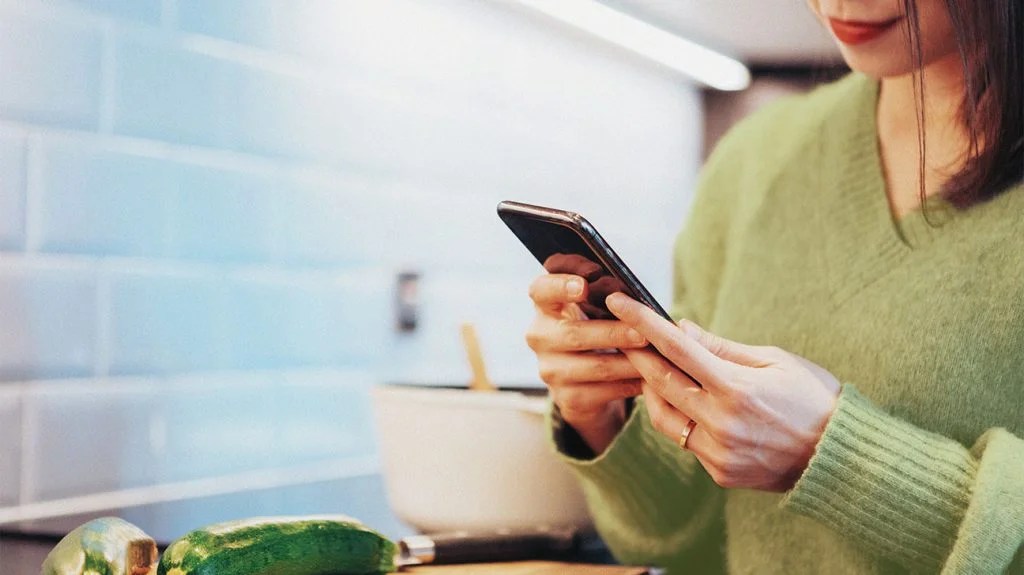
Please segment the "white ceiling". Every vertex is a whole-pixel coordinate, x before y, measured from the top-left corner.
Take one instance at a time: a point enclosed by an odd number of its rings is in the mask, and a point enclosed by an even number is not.
[[[839,56],[831,36],[818,22],[807,7],[805,0],[600,0],[605,4],[669,31],[738,57],[750,64],[773,65],[790,65],[825,64],[836,61]]]

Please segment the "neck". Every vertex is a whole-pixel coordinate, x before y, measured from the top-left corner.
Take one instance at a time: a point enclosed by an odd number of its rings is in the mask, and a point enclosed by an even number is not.
[[[964,71],[958,54],[952,53],[927,65],[920,73],[924,88],[924,103],[925,121],[929,128],[935,127],[941,130],[955,129],[960,132],[965,132],[959,121],[959,109],[964,97]],[[896,128],[903,128],[916,134],[918,127],[914,114],[908,114],[909,110],[916,110],[921,105],[914,91],[914,84],[918,83],[918,74],[907,74],[882,79],[879,101],[879,115],[885,117],[886,121]]]
[[[882,78],[877,107],[878,136],[887,173],[890,197],[894,210],[898,214],[919,203],[920,184],[919,169],[921,165],[918,110],[923,110],[925,151],[924,168],[924,186],[926,195],[933,195],[941,190],[945,182],[964,166],[969,148],[969,135],[959,115],[964,91],[964,80],[959,55],[955,53],[930,64],[915,74]],[[917,73],[924,86],[923,99],[914,91],[918,82]]]
[[[928,147],[936,146],[935,151],[942,155],[936,156],[929,152],[929,160],[944,159],[954,148],[960,156],[966,149],[968,135],[960,119],[960,112],[964,91],[964,80],[962,67],[958,53],[953,53],[926,66],[918,73],[883,78],[881,84],[877,110],[880,136],[893,138],[897,140],[917,140],[919,136],[917,110],[923,105],[926,141]],[[918,74],[923,85],[923,103],[915,91],[915,86],[918,82]]]

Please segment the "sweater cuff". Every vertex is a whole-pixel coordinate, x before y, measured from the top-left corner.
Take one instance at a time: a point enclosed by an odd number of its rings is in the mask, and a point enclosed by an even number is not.
[[[836,406],[806,470],[782,503],[783,507],[818,520],[842,533],[852,535],[866,545],[908,565],[937,568],[951,551],[970,499],[971,488],[977,471],[977,464],[967,449],[955,441],[920,429],[886,413],[872,404],[850,385],[844,385]]]
[[[682,449],[653,429],[642,398],[638,398],[623,428],[610,445],[601,453],[591,458],[582,459],[560,452],[561,457],[577,475],[591,505],[599,505],[603,511],[638,528],[644,526],[664,533],[677,526],[679,517],[685,517],[686,509],[673,510],[665,508],[667,501],[679,501],[679,497],[665,498],[665,486],[677,486],[681,491],[695,482],[694,474],[703,472],[694,456]]]

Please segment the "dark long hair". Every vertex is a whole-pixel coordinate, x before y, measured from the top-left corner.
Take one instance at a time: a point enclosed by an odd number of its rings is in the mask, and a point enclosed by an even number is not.
[[[955,33],[965,80],[965,90],[960,109],[960,117],[969,138],[969,148],[962,168],[948,180],[941,194],[958,208],[966,208],[994,197],[1024,180],[1024,0],[945,0]],[[921,196],[924,201],[925,139],[924,107],[923,103],[925,87],[921,73],[915,79],[920,156]],[[909,37],[911,55],[919,70],[922,60],[920,34],[915,0],[903,0],[904,8],[910,22]]]

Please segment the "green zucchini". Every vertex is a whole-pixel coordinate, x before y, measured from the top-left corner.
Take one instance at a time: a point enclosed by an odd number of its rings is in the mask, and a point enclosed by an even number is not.
[[[311,517],[280,517],[258,518],[225,522],[192,531],[170,545],[164,553],[159,565],[158,575],[361,575],[389,573],[395,570],[394,558],[397,549],[394,543],[351,518],[339,516],[315,516]]]
[[[41,575],[145,575],[156,572],[158,553],[154,540],[136,526],[117,517],[106,517],[87,522],[69,533],[49,552],[41,568]]]

